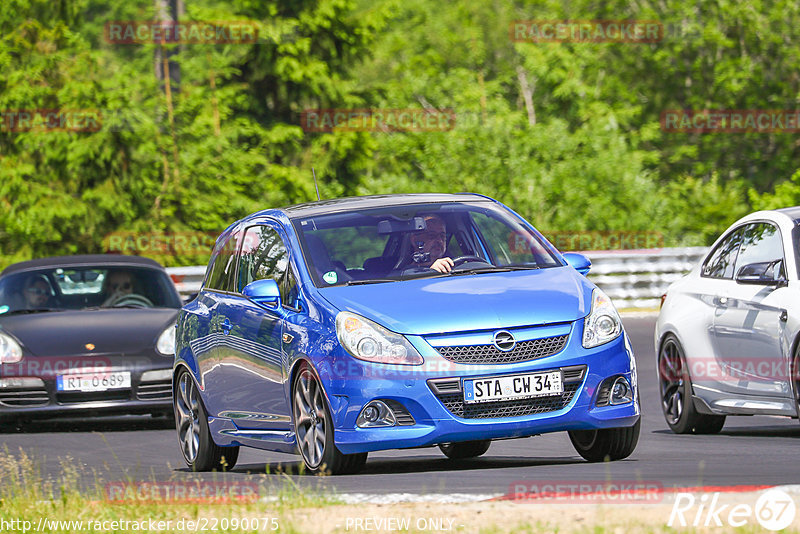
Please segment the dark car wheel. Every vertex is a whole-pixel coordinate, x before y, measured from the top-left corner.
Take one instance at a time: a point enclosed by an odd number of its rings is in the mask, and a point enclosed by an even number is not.
[[[701,414],[696,411],[692,397],[693,389],[681,343],[671,334],[665,338],[659,353],[658,366],[661,404],[666,422],[672,431],[679,434],[691,433],[698,434],[711,434],[718,433],[723,427],[725,420],[725,416]]]
[[[487,452],[491,444],[491,440],[478,440],[474,441],[439,444],[439,448],[449,459],[465,459],[478,457]]]
[[[334,428],[324,393],[315,375],[307,365],[303,364],[297,373],[293,384],[292,410],[298,447],[308,472],[315,473],[345,474],[359,472],[367,460],[367,453],[345,455],[339,451],[334,442]]]
[[[235,466],[239,452],[239,447],[219,447],[213,440],[208,425],[208,417],[196,386],[190,373],[184,369],[180,373],[176,382],[176,389],[173,396],[173,402],[177,431],[182,453],[187,466],[194,471],[229,470]]]
[[[590,462],[613,461],[626,458],[635,450],[640,433],[641,417],[634,426],[628,427],[593,430],[568,431],[571,442],[576,450],[582,457]]]

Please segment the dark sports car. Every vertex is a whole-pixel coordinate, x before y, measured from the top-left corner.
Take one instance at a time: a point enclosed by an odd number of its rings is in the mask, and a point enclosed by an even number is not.
[[[35,417],[72,416],[131,413],[171,414],[171,372],[174,349],[176,315],[181,306],[181,299],[172,281],[162,266],[147,258],[117,255],[87,255],[38,259],[11,265],[0,274],[0,422],[20,421]]]

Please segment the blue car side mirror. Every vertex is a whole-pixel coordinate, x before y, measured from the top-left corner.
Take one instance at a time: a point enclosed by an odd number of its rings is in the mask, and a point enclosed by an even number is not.
[[[591,266],[591,262],[587,257],[583,255],[578,253],[569,252],[563,254],[563,256],[570,266],[577,270],[580,274],[586,275],[590,270]]]
[[[259,304],[268,304],[276,307],[280,305],[280,292],[276,281],[272,279],[264,279],[251,282],[242,290],[242,294],[253,301]]]

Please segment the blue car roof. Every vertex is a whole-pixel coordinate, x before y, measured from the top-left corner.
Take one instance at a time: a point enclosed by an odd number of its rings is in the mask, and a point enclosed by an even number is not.
[[[370,196],[351,197],[318,201],[299,204],[277,209],[291,219],[318,215],[336,212],[400,205],[457,202],[474,202],[478,201],[495,202],[494,200],[483,195],[468,193],[449,194],[431,193],[413,194],[377,195]]]

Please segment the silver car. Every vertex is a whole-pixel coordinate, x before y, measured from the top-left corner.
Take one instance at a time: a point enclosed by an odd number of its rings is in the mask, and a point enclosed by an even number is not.
[[[687,275],[670,286],[664,298],[655,331],[655,346],[657,355],[661,402],[667,424],[675,433],[715,433],[721,431],[727,415],[777,415],[798,417],[798,380],[800,317],[800,207],[755,212],[737,221],[715,242],[701,262]]]

